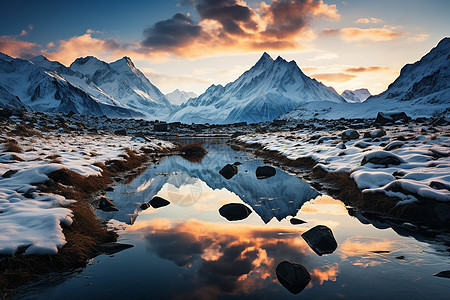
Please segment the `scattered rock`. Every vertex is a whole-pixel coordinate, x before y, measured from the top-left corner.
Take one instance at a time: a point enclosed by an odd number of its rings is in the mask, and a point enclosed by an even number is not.
[[[369,143],[363,142],[365,141],[360,141],[356,143],[355,142],[354,147],[355,147],[363,149],[367,148],[372,145]]]
[[[10,178],[10,177],[18,172],[18,170],[12,170],[12,169],[7,171],[1,176],[4,178]]]
[[[219,172],[223,177],[229,180],[230,179],[235,175],[238,173],[238,169],[236,165],[234,165],[228,164],[224,166]]]
[[[119,135],[126,135],[126,130],[125,129],[122,129],[114,131],[114,134]]]
[[[276,269],[276,273],[278,280],[287,290],[293,294],[298,294],[307,286],[311,279],[311,277],[307,269],[302,265],[295,262],[283,261],[277,265]]]
[[[303,224],[307,222],[297,218],[291,218],[290,221],[291,224],[294,225]]]
[[[112,201],[106,198],[103,197],[99,199],[99,209],[102,209],[100,210],[108,212],[115,211],[119,211],[119,210]]]
[[[337,243],[330,228],[324,225],[317,225],[301,235],[314,252],[320,256],[324,254],[329,254],[334,252],[337,247]]]
[[[450,278],[450,270],[444,270],[446,271],[442,271],[438,273],[432,275],[434,276],[446,278]]]
[[[110,255],[114,254],[127,249],[134,247],[134,245],[128,244],[119,243],[113,242],[109,242],[111,243],[106,243],[98,245],[94,247],[96,251],[103,254]]]
[[[405,114],[407,113],[403,112],[392,111],[390,112],[378,112],[375,122],[376,125],[381,125],[392,124],[395,122],[400,120],[404,122],[407,122],[411,119]]]
[[[400,148],[404,146],[404,143],[401,141],[394,141],[390,143],[384,148],[385,151],[389,151]]]
[[[163,207],[169,205],[170,203],[169,201],[158,196],[154,196],[150,201],[149,203],[152,207],[156,209],[157,208]]]
[[[235,138],[239,136],[243,135],[246,133],[239,131],[234,132],[231,136],[231,138]]]
[[[360,135],[356,130],[352,129],[349,129],[341,133],[341,139],[344,140],[352,140],[357,139],[361,136]]]
[[[155,123],[154,126],[154,131],[161,132],[167,132],[168,130],[168,124],[164,122],[159,122],[161,123]]]
[[[401,255],[402,256],[397,256],[394,258],[401,260],[405,259],[405,256]]]
[[[149,208],[151,206],[150,203],[146,202],[142,204],[141,203],[140,208],[141,210],[145,210]]]
[[[450,186],[438,181],[431,181],[430,186],[431,187],[435,189],[436,189],[440,190],[445,189],[450,191]]]
[[[375,151],[370,153],[365,156],[364,157],[361,163],[361,165],[366,165],[364,164],[370,163],[380,165],[399,165],[406,162],[402,159],[402,158],[392,153],[384,151]]]
[[[389,253],[392,251],[384,250],[375,250],[370,252],[378,254],[384,254]]]
[[[233,221],[242,220],[246,218],[250,215],[252,211],[246,206],[242,204],[238,203],[230,203],[222,206],[219,210],[219,214],[223,217],[227,219],[229,221]]]
[[[258,167],[256,170],[256,176],[258,179],[262,179],[274,176],[276,174],[276,170],[274,167],[268,166],[261,166],[263,167]]]
[[[344,142],[339,143],[337,146],[336,144],[336,148],[341,149],[346,149],[347,148]]]
[[[369,137],[374,138],[378,138],[382,137],[386,135],[386,133],[383,129],[379,129],[369,133]]]
[[[236,166],[242,165],[242,163],[240,162],[234,162],[233,165]]]

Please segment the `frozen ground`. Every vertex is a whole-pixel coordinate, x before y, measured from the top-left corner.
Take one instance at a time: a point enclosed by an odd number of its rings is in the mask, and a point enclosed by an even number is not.
[[[158,149],[172,147],[171,143],[153,139],[134,138],[127,136],[114,135],[106,132],[100,132],[95,134],[84,131],[71,131],[70,125],[65,129],[55,126],[55,130],[39,130],[39,126],[35,127],[41,133],[43,137],[33,136],[29,137],[9,135],[21,121],[18,117],[14,122],[8,122],[1,125],[0,137],[0,253],[13,255],[19,250],[24,250],[24,254],[56,254],[66,241],[62,230],[61,225],[71,225],[73,216],[71,209],[61,207],[74,201],[58,195],[42,193],[36,190],[35,184],[49,181],[47,174],[61,168],[67,168],[85,176],[94,175],[100,175],[100,169],[92,164],[118,158],[123,153],[125,147],[138,150],[143,146]],[[5,142],[9,139],[15,139],[23,152],[7,152]]]
[[[238,142],[261,145],[264,150],[275,151],[292,160],[303,158],[311,158],[318,162],[317,166],[328,172],[348,172],[359,188],[364,193],[382,192],[388,196],[399,198],[398,205],[419,201],[426,201],[430,199],[443,202],[450,202],[450,126],[438,126],[432,127],[413,123],[409,125],[388,126],[381,130],[373,127],[355,130],[331,130],[318,124],[312,129],[292,131],[242,135],[236,138]],[[344,131],[349,135],[354,135],[354,139],[344,140],[340,137]]]

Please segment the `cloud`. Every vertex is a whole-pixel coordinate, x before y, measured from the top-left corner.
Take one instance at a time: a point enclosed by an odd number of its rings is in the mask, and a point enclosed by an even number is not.
[[[351,74],[343,73],[324,73],[320,74],[315,74],[311,76],[314,78],[315,78],[320,81],[331,82],[345,82],[357,77],[357,76]]]
[[[322,36],[328,36],[339,35],[341,39],[348,42],[361,41],[389,41],[405,35],[404,33],[400,32],[393,31],[393,29],[387,27],[379,28],[370,28],[366,29],[350,27],[351,28],[333,29],[326,29],[322,31]]]
[[[306,41],[316,37],[309,28],[314,18],[320,18],[335,21],[339,20],[340,16],[335,5],[329,5],[317,0],[286,0],[272,1],[269,5],[262,1],[256,9],[249,6],[242,0],[188,0],[182,2],[192,6],[198,14],[198,20],[194,20],[191,16],[179,13],[169,19],[158,22],[144,30],[144,38],[141,44],[141,51],[187,57],[196,57],[218,53],[223,53],[249,51],[291,49],[298,49],[302,47],[300,41]]]
[[[355,73],[369,72],[373,72],[380,71],[388,70],[391,68],[386,67],[374,66],[370,66],[368,67],[356,67],[348,68],[345,70],[346,72]]]
[[[334,53],[324,53],[316,56],[313,58],[307,60],[311,61],[328,60],[334,59],[339,57],[340,56]]]
[[[430,35],[428,34],[415,34],[415,35],[408,38],[408,40],[416,42],[421,42],[427,39]]]
[[[12,36],[0,36],[0,52],[4,53],[13,57],[17,57],[25,59],[29,59],[41,53],[41,51],[38,45],[34,43],[18,40]]]
[[[365,24],[372,23],[381,23],[383,20],[375,18],[371,17],[373,18],[361,18],[355,21],[355,23],[361,23]]]

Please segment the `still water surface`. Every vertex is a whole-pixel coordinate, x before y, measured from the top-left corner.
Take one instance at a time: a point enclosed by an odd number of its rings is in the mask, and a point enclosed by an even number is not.
[[[436,277],[431,275],[449,268],[449,253],[446,245],[418,236],[400,228],[393,228],[384,222],[371,220],[358,213],[352,217],[342,202],[317,192],[296,176],[277,169],[276,176],[258,180],[255,175],[256,168],[265,164],[250,154],[233,150],[222,141],[211,141],[204,144],[209,152],[200,163],[190,162],[178,156],[165,157],[159,164],[151,166],[129,184],[120,184],[106,196],[115,202],[120,211],[100,213],[120,235],[119,242],[132,244],[136,247],[111,255],[101,255],[93,259],[86,268],[77,273],[53,278],[42,285],[32,286],[23,290],[17,298],[78,299],[262,299],[286,299],[293,298],[314,299],[446,299],[450,294],[450,279]],[[299,295],[293,295],[278,282],[275,273],[276,264],[284,260],[295,261],[305,266],[313,279]],[[300,235],[320,223],[331,228],[338,243],[335,253],[320,257],[312,251]],[[244,203],[253,211],[245,220],[230,222],[218,214],[219,207],[228,203]],[[139,210],[139,205],[150,200],[156,194],[170,201],[170,205],[156,209]],[[238,174],[229,180],[217,173],[225,164],[240,162]],[[307,222],[300,225],[293,225],[288,221],[293,215]]]

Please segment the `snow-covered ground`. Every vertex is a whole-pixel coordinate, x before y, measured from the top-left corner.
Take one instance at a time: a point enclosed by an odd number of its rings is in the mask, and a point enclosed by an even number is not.
[[[414,202],[423,199],[431,199],[443,202],[450,202],[450,126],[439,126],[432,128],[416,124],[384,127],[385,134],[378,128],[358,129],[359,137],[344,142],[341,138],[342,131],[306,130],[243,135],[236,138],[236,141],[248,144],[257,144],[262,146],[264,150],[277,151],[289,159],[311,158],[318,162],[317,166],[328,172],[348,172],[359,188],[364,193],[382,192],[388,196],[400,198],[398,205]]]
[[[66,199],[60,195],[48,194],[37,191],[34,185],[47,182],[49,173],[61,168],[67,168],[85,176],[94,175],[100,175],[100,169],[92,164],[118,158],[123,153],[125,147],[139,150],[142,146],[158,149],[174,147],[171,143],[159,140],[148,140],[110,134],[105,132],[94,134],[83,131],[75,133],[63,132],[61,128],[48,132],[42,132],[43,137],[34,136],[30,137],[10,136],[6,134],[15,128],[15,124],[3,125],[0,131],[0,143],[13,137],[23,151],[19,153],[15,152],[6,152],[5,143],[0,144],[0,254],[8,254],[13,255],[20,249],[26,249],[24,254],[55,254],[66,242],[61,225],[71,225],[73,215],[71,210],[60,206],[70,204],[74,200]]]

